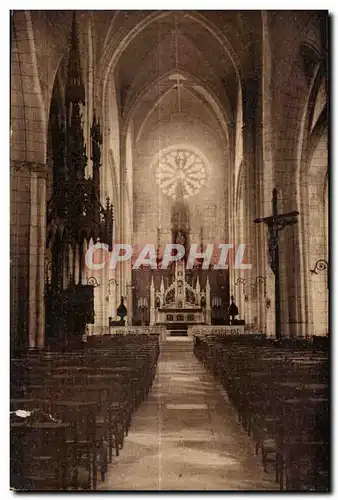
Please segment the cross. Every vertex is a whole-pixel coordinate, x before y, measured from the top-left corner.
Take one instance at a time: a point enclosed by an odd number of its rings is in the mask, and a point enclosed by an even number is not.
[[[278,207],[277,190],[273,189],[272,207],[273,215],[268,217],[258,218],[253,221],[256,223],[264,222],[267,226],[269,233],[269,241],[268,245],[270,258],[270,266],[275,276],[275,319],[276,337],[279,341],[282,337],[281,332],[280,307],[280,286],[279,263],[279,255],[278,232],[284,229],[287,225],[291,225],[297,223],[296,217],[299,215],[299,211],[295,211],[283,214],[278,214]]]

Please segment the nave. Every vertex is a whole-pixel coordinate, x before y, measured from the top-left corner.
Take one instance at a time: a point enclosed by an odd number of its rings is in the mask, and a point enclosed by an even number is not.
[[[221,387],[197,360],[193,353],[193,343],[191,338],[170,338],[162,344],[155,380],[148,398],[141,406],[135,415],[121,455],[115,458],[109,468],[106,481],[98,487],[103,490],[233,490],[277,490],[278,486],[275,482],[272,467],[268,472],[264,472],[260,459],[255,455],[254,445],[238,421],[238,417],[225,392]]]
[[[282,344],[253,333],[248,335],[222,336],[217,334],[178,338],[153,335],[109,335],[89,338],[83,348],[70,352],[33,352],[11,360],[11,487],[15,490],[98,490],[187,491],[197,490],[256,491],[329,491],[329,430],[328,379],[329,372],[327,344],[323,339],[285,340]]]
[[[328,387],[329,309],[330,299],[328,129],[330,40],[328,11],[189,10],[15,10],[11,12],[10,225],[11,489],[53,491],[140,489],[271,490],[328,491],[329,419]],[[166,335],[183,336],[195,340],[165,340]]]

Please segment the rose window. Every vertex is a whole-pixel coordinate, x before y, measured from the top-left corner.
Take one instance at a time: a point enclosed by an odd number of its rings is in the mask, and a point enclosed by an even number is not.
[[[156,172],[156,181],[162,192],[167,195],[174,198],[179,180],[181,181],[184,199],[198,193],[201,188],[206,184],[207,176],[207,172],[205,163],[201,157],[196,153],[185,149],[178,149],[160,154]]]

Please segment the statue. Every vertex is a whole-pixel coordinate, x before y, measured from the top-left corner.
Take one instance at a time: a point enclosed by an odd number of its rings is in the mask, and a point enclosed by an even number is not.
[[[236,321],[235,318],[239,313],[238,308],[235,303],[234,301],[234,297],[232,295],[231,298],[231,303],[228,310],[229,315],[231,319],[231,324],[235,324],[233,323]]]
[[[186,239],[184,233],[180,231],[178,231],[176,238],[176,243],[179,244],[180,244],[185,247],[186,245]]]
[[[125,323],[124,319],[127,314],[127,309],[124,304],[124,299],[125,298],[121,297],[121,302],[118,308],[117,309],[117,316],[120,317],[120,324],[124,326],[125,324]]]

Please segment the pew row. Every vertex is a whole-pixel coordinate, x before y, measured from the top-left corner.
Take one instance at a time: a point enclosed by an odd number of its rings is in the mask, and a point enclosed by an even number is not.
[[[194,353],[206,370],[220,381],[227,393],[230,401],[237,410],[239,421],[254,441],[256,454],[261,453],[263,468],[267,470],[269,463],[273,464],[277,480],[282,491],[329,491],[329,364],[328,349],[324,342],[318,343],[311,339],[293,340],[276,343],[262,335],[224,336],[194,336]]]
[[[11,488],[18,491],[96,490],[98,480],[104,481],[112,457],[120,454],[131,423],[133,414],[148,395],[155,377],[159,350],[159,336],[137,335],[93,337],[80,349],[69,352],[51,352],[27,353],[11,360],[10,411],[11,451]]]

